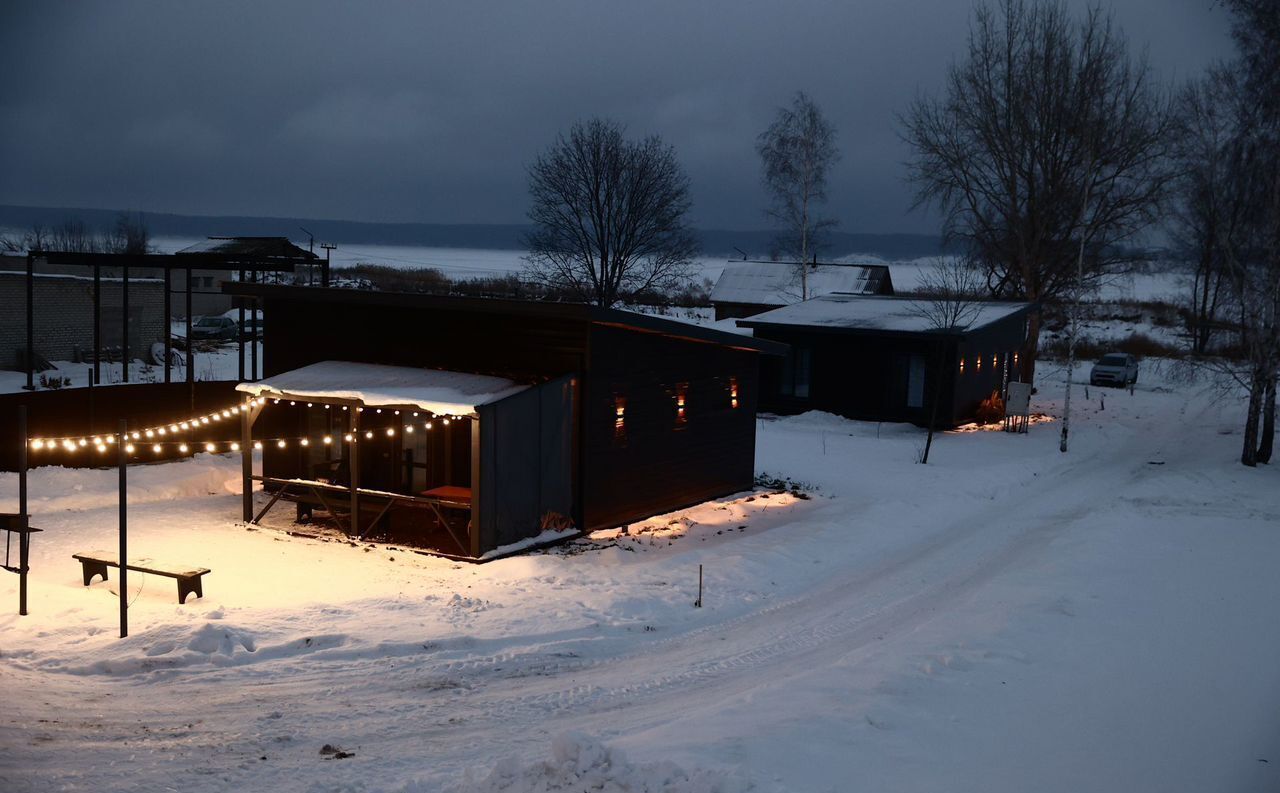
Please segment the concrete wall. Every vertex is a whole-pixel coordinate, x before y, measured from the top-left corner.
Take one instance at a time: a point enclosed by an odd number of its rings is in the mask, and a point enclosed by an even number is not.
[[[91,357],[93,348],[93,281],[91,277],[37,274],[34,287],[35,320],[34,324],[35,348],[37,354],[51,360],[75,360],[77,353],[87,359]],[[0,271],[0,369],[25,370],[22,363],[26,348],[26,272]],[[148,358],[151,344],[163,341],[163,283],[155,280],[133,280],[129,280],[130,358]],[[104,277],[101,282],[101,343],[103,347],[119,347],[123,342],[122,281]]]

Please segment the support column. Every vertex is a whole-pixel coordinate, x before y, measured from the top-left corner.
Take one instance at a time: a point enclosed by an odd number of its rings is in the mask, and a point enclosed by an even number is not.
[[[124,265],[122,269],[122,279],[121,283],[122,297],[122,326],[123,330],[122,351],[122,382],[127,384],[129,380],[129,364],[130,360],[129,339],[129,307],[128,284],[128,266]]]
[[[19,405],[18,412],[19,433],[21,444],[19,452],[19,499],[18,514],[24,530],[20,535],[19,562],[19,616],[28,615],[27,600],[27,583],[29,563],[29,553],[31,528],[28,513],[27,471],[28,461],[27,456],[29,443],[27,421],[27,405]]]
[[[34,255],[29,252],[27,257],[26,290],[26,363],[27,375],[25,389],[31,391],[35,391],[34,380],[34,324],[33,320],[34,304]]]
[[[185,323],[187,343],[187,364],[186,379],[189,385],[194,383],[195,351],[192,336],[192,266],[188,264],[185,271],[185,298],[186,318]]]
[[[164,285],[163,312],[164,322],[163,326],[164,340],[164,365],[165,369],[164,380],[166,384],[171,383],[171,358],[172,352],[171,329],[171,291],[172,269],[168,266],[164,267]]]
[[[100,384],[101,380],[100,370],[101,344],[100,332],[101,328],[101,266],[96,263],[93,267],[93,372],[94,384]]]
[[[119,591],[120,639],[128,636],[128,626],[127,611],[128,607],[127,526],[127,425],[125,420],[121,419],[118,424],[117,450],[118,454],[119,502],[119,524],[118,528],[119,538],[118,558],[119,566]]]
[[[353,404],[350,409],[351,417],[350,423],[352,440],[349,446],[349,475],[351,516],[350,521],[350,533],[354,536],[359,536],[359,474],[360,470],[358,449],[361,442],[360,431],[360,413],[359,406]]]
[[[244,298],[238,298],[238,323],[239,327],[238,334],[238,378],[241,382],[245,381],[245,343],[246,339],[245,326],[245,319]],[[238,275],[239,283],[244,283],[245,279],[245,271],[241,269]]]
[[[471,466],[471,500],[470,519],[467,525],[471,556],[478,559],[482,553],[481,546],[481,430],[479,418],[466,420],[470,430]]]
[[[250,398],[246,396],[242,402],[241,419],[241,434],[240,447],[242,458],[242,497],[243,519],[246,524],[253,520],[252,477],[252,427],[254,419]]]

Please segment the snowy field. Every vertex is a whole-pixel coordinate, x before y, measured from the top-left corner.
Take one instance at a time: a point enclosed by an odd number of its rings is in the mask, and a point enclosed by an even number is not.
[[[0,790],[569,791],[1268,791],[1280,789],[1280,633],[1273,629],[1280,592],[1280,472],[1238,466],[1240,408],[1166,379],[1149,360],[1137,391],[1077,392],[1072,451],[1059,454],[1057,422],[1035,424],[1025,437],[985,431],[948,433],[936,440],[929,466],[914,464],[923,434],[911,426],[858,423],[820,414],[761,421],[756,470],[803,482],[806,494],[741,494],[539,554],[474,567],[370,544],[329,543],[238,525],[238,459],[216,456],[130,469],[130,548],[139,554],[208,566],[204,598],[179,607],[173,580],[130,574],[131,636],[116,639],[116,580],[82,587],[75,551],[114,547],[114,471],[39,469],[31,475],[34,539],[30,617],[16,617],[16,575],[0,574]],[[1046,368],[1037,409],[1056,415],[1063,376]],[[13,509],[15,476],[0,475],[1,509]],[[704,608],[694,608],[700,563],[706,572]]]

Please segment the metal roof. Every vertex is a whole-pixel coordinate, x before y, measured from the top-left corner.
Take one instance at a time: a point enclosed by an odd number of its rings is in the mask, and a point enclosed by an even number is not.
[[[433,294],[282,285],[242,282],[223,282],[223,293],[266,300],[276,299],[318,303],[380,305],[429,310],[459,311],[575,321],[618,327],[771,355],[785,355],[788,348],[785,344],[646,314],[585,304],[438,295]]]
[[[909,333],[915,334],[966,333],[1030,309],[1030,303],[1014,302],[980,301],[972,321],[963,329],[938,329],[929,316],[929,301],[904,297],[831,294],[769,311],[738,321],[740,327],[784,326],[846,331]]]
[[[239,383],[236,390],[257,396],[324,401],[353,402],[372,407],[411,407],[435,414],[456,415],[472,415],[479,406],[492,403],[525,390],[530,386],[504,378],[461,372],[344,361],[324,361],[268,377],[256,382]]]
[[[255,260],[282,259],[304,259],[317,260],[319,256],[295,245],[284,237],[210,237],[204,241],[175,252],[176,256],[193,255],[204,255]]]
[[[732,303],[782,306],[802,302],[805,293],[810,298],[834,292],[872,295],[879,294],[885,285],[891,286],[887,265],[822,263],[804,265],[803,288],[800,264],[791,262],[740,261],[727,263],[722,274],[713,288],[710,296],[712,303]]]

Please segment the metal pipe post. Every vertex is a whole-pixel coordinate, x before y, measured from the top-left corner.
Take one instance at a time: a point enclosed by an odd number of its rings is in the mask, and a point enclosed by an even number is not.
[[[164,339],[164,355],[165,367],[164,382],[167,384],[171,382],[171,362],[172,350],[171,327],[171,290],[172,270],[167,265],[164,270],[164,294],[163,305],[164,323],[163,327]]]
[[[24,616],[28,615],[27,600],[27,576],[29,564],[30,521],[27,511],[28,505],[27,472],[28,465],[27,452],[29,443],[27,421],[27,405],[19,405],[18,410],[19,433],[21,438],[21,447],[19,453],[19,519],[25,522],[24,530],[20,536],[19,561],[20,568],[19,581],[19,615]]]
[[[100,265],[95,264],[93,270],[94,274],[93,299],[93,353],[94,357],[93,366],[93,377],[95,383],[100,383],[101,333],[101,269]]]
[[[120,419],[118,425],[118,433],[117,442],[119,491],[118,495],[119,509],[118,525],[119,543],[118,555],[119,569],[119,592],[120,638],[127,637],[128,631],[127,608],[128,610],[127,587],[127,456],[126,448],[128,441],[126,420]]]
[[[130,354],[129,347],[129,308],[128,285],[128,265],[122,267],[122,281],[121,285],[122,295],[123,336],[122,345],[122,383],[129,383]]]
[[[35,390],[34,381],[34,323],[33,319],[34,309],[34,255],[29,252],[27,258],[26,287],[26,357],[27,381],[24,389],[31,391]]]

